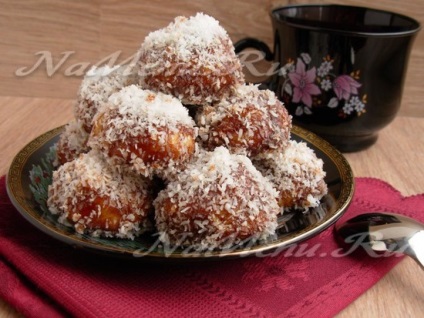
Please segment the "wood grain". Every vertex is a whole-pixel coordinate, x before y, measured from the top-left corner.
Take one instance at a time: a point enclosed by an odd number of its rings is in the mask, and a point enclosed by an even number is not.
[[[365,0],[290,0],[232,1],[204,0],[192,1],[178,0],[170,2],[162,0],[144,1],[127,0],[117,1],[109,0],[87,1],[45,0],[20,0],[14,1],[0,0],[0,82],[0,96],[18,96],[64,98],[74,98],[81,79],[81,74],[88,67],[105,60],[110,60],[111,54],[120,62],[124,61],[134,54],[147,34],[152,31],[165,26],[177,15],[192,15],[197,12],[202,11],[217,18],[235,41],[247,36],[257,37],[272,46],[272,33],[269,12],[272,8],[288,4],[321,3],[337,3],[372,7],[394,11],[413,17],[422,23],[424,22],[424,10],[422,10],[422,0],[383,0],[376,2]],[[424,116],[424,109],[421,105],[424,95],[421,85],[424,80],[424,73],[419,70],[424,69],[424,33],[420,32],[416,40],[412,52],[404,90],[404,103],[400,111],[402,115]],[[67,52],[72,52],[55,73],[49,76],[44,63],[34,72],[27,76],[17,76],[16,71],[26,67],[27,72],[40,58],[38,52],[51,51],[54,67],[58,64]],[[75,75],[67,76],[70,72]]]
[[[0,97],[0,118],[4,119],[0,126],[0,135],[3,136],[1,142],[0,175],[4,175],[7,171],[14,156],[21,148],[33,139],[44,132],[68,122],[73,118],[73,101],[69,100],[28,98]],[[7,138],[7,136],[14,136],[14,138]]]

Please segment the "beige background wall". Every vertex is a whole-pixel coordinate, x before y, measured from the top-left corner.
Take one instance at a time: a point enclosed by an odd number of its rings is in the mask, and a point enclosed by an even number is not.
[[[133,55],[144,38],[150,31],[166,26],[176,15],[191,15],[199,11],[209,14],[218,19],[234,41],[247,36],[258,37],[271,45],[271,25],[269,15],[270,9],[281,5],[299,3],[338,3],[354,5],[367,6],[394,11],[408,15],[424,23],[424,0],[383,0],[371,2],[367,0],[341,0],[329,1],[279,0],[245,1],[241,0],[221,1],[195,0],[189,1],[136,1],[124,0],[120,1],[108,0],[85,1],[47,0],[0,0],[0,96],[17,96],[48,97],[74,99],[83,71],[115,52],[118,64]],[[424,108],[421,104],[424,99],[424,33],[422,30],[415,42],[409,66],[401,111],[402,115],[424,116]],[[51,75],[46,74],[46,60],[31,75],[19,76],[29,72],[40,56],[42,51],[51,52],[53,67],[57,65],[58,69]],[[413,92],[420,100],[407,97]],[[67,53],[69,58],[63,60]]]

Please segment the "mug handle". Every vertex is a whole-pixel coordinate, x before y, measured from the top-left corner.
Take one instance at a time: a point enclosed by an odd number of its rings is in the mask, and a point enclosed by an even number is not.
[[[252,48],[257,50],[263,53],[266,61],[273,61],[274,57],[274,55],[267,44],[264,42],[254,38],[243,38],[235,43],[234,45],[235,49],[235,53],[237,54],[244,50],[248,48]],[[263,82],[257,84],[260,84],[259,88],[262,89],[266,89],[270,88],[271,84],[271,79],[269,78]]]
[[[270,61],[274,60],[274,55],[271,51],[268,45],[264,42],[254,38],[245,38],[238,41],[234,44],[236,54],[248,48],[253,48],[258,50],[264,53],[265,55],[265,60]]]

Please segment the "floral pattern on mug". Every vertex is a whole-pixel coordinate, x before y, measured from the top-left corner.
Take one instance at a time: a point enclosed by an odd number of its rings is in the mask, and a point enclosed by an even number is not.
[[[286,78],[283,84],[283,101],[299,104],[296,109],[295,116],[310,115],[314,113],[314,108],[322,107],[326,107],[337,110],[339,116],[345,118],[351,115],[355,115],[359,116],[366,112],[367,94],[359,95],[359,88],[363,85],[359,82],[360,78],[360,70],[348,74],[337,75],[332,73],[334,60],[329,56],[324,57],[322,61],[318,67],[311,65],[312,60],[309,54],[303,52],[296,62],[290,58],[286,65],[280,70],[280,74]]]

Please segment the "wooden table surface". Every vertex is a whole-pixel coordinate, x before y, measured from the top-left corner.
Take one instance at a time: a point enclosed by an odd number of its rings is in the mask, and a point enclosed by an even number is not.
[[[404,195],[412,195],[424,192],[424,118],[406,117],[399,116],[395,121],[382,131],[376,144],[367,150],[345,155],[353,168],[355,176],[363,176],[380,178],[390,183]],[[0,97],[0,116],[1,120],[0,129],[0,171],[1,175],[6,173],[13,157],[23,146],[37,136],[50,129],[68,122],[72,117],[72,108],[73,100],[15,97]],[[373,287],[338,315],[340,317],[424,317],[424,273],[411,259],[405,259]],[[0,317],[17,317],[18,313],[0,298]]]

